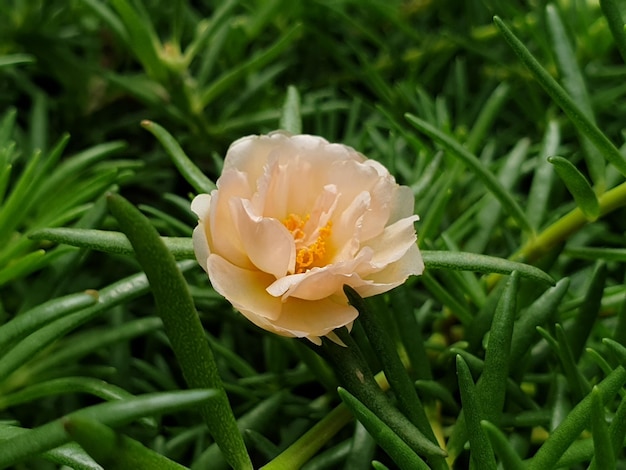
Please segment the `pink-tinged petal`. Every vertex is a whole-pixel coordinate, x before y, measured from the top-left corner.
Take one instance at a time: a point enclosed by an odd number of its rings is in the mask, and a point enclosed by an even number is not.
[[[348,206],[343,208],[341,212],[335,208],[336,214],[332,221],[332,233],[330,239],[335,250],[333,262],[343,261],[352,258],[358,251],[360,244],[360,238],[363,220],[368,209],[371,198],[368,192],[362,192],[352,198]],[[341,199],[344,199],[345,194],[341,193]]]
[[[385,228],[382,234],[374,239],[369,241],[367,244],[371,249],[374,254],[371,262],[373,268],[378,269],[382,268],[389,264],[394,262],[403,257],[412,245],[415,245],[417,238],[413,223],[420,218],[416,216],[412,216],[400,220]]]
[[[336,185],[327,185],[322,189],[322,193],[318,197],[314,204],[309,218],[304,227],[304,232],[309,234],[308,240],[304,240],[304,244],[308,244],[314,242],[319,235],[319,230],[327,225],[332,218],[340,195],[338,194]]]
[[[341,201],[337,208],[338,213],[342,213],[361,192],[368,192],[370,199],[368,209],[361,222],[360,234],[361,240],[367,240],[379,234],[387,223],[392,202],[397,184],[381,164],[368,160],[362,163],[351,161],[344,161],[333,164],[332,182],[337,185],[342,195]],[[387,176],[380,176],[379,171],[384,171]]]
[[[202,224],[197,225],[193,232],[192,238],[195,255],[198,262],[202,267],[207,272],[207,262],[210,252],[208,242],[206,236],[205,228]]]
[[[240,171],[247,176],[250,187],[254,188],[258,180],[263,174],[269,156],[275,148],[280,147],[288,142],[289,138],[288,134],[278,133],[258,136],[255,135],[243,137],[232,143],[228,150],[224,161],[223,172],[233,169]]]
[[[380,294],[388,291],[404,283],[410,275],[421,275],[424,269],[424,265],[422,257],[416,244],[413,244],[402,258],[396,262],[389,265],[384,269],[368,276],[366,280],[371,282],[354,288],[363,297],[367,297]]]
[[[209,211],[209,220],[204,223],[211,252],[220,255],[234,264],[243,268],[251,268],[252,265],[245,251],[230,210],[230,201],[236,198],[249,198],[252,194],[244,174],[235,170],[225,171],[218,180],[218,190],[212,192]]]
[[[245,251],[252,264],[265,273],[269,273],[278,278],[286,275],[289,270],[295,268],[295,243],[291,234],[281,222],[275,219],[263,217],[253,214],[250,202],[245,200],[237,199],[231,201],[231,206],[233,217],[236,221],[237,230],[240,236]]]
[[[290,299],[284,303],[280,317],[276,320],[272,321],[272,325],[279,334],[287,333],[296,337],[308,338],[325,336],[334,329],[344,326],[354,321],[358,315],[356,309],[348,304],[345,298],[328,297],[322,300],[312,302],[298,299]]]
[[[414,205],[415,199],[412,190],[407,186],[398,186],[395,193],[392,204],[388,224],[392,224],[401,219],[414,215]]]
[[[271,275],[258,271],[243,269],[232,264],[220,256],[212,254],[208,258],[207,269],[212,286],[220,294],[230,301],[234,308],[241,311],[254,312],[254,317],[260,317],[274,321],[281,315],[282,302],[268,294],[265,289],[273,280]]]
[[[277,297],[281,296],[283,301],[294,298],[313,301],[318,300],[337,294],[343,295],[343,285],[347,284],[355,288],[367,282],[360,277],[359,273],[366,271],[371,262],[371,251],[364,249],[357,258],[343,262],[331,264],[320,268],[314,268],[304,273],[292,275],[278,279],[267,288],[268,293]]]

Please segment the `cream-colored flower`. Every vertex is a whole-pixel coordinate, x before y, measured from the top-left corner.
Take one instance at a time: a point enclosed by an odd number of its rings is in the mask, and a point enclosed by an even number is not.
[[[351,285],[363,298],[385,292],[403,283],[409,275],[421,274],[424,267],[416,242],[414,223],[418,218],[413,212],[413,195],[408,187],[398,185],[385,167],[344,145],[327,143],[322,137],[275,132],[268,135],[244,137],[233,143],[227,153],[222,174],[211,194],[200,194],[192,201],[192,209],[200,218],[192,236],[197,260],[207,272],[214,289],[230,301],[232,305],[257,326],[284,336],[307,338],[317,344],[335,328],[351,325],[359,313],[348,303],[343,291],[343,284]]]

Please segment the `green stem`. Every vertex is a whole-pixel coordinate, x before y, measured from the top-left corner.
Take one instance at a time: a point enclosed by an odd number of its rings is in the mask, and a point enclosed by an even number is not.
[[[352,415],[346,406],[342,403],[335,408],[301,437],[293,444],[271,461],[261,468],[261,470],[289,470],[303,466],[308,460],[314,456],[326,442],[348,423],[352,420]]]
[[[587,224],[588,222],[583,213],[578,207],[555,222],[544,230],[536,237],[532,239],[517,252],[513,255],[512,259],[523,259],[527,261],[531,261],[540,257],[558,244],[565,240],[572,234]],[[600,213],[601,217],[626,204],[626,183],[621,184],[599,197]]]
[[[540,258],[560,243],[566,240],[573,234],[590,222],[579,208],[575,208],[552,224],[535,237],[530,239],[527,243],[510,257],[511,260],[517,260],[529,263],[534,261]],[[625,205],[626,205],[626,182],[625,182],[601,195],[598,199],[600,210],[600,218]],[[493,286],[500,277],[500,274],[493,274],[489,276],[487,281],[489,286]]]

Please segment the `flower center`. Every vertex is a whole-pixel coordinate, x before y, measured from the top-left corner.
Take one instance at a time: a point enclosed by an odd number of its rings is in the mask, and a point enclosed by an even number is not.
[[[308,214],[304,219],[295,214],[290,214],[287,218],[283,220],[284,226],[289,230],[293,237],[296,244],[296,255],[295,274],[303,273],[312,267],[322,265],[322,261],[326,253],[326,242],[331,233],[331,227],[332,223],[330,221],[323,227],[318,230],[317,238],[312,242],[305,245],[304,241],[306,234],[303,229],[310,217]]]

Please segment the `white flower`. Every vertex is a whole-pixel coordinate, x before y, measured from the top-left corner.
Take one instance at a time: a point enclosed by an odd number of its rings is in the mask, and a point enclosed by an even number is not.
[[[343,291],[343,284],[351,285],[363,298],[385,292],[403,283],[409,275],[421,274],[424,267],[416,242],[414,223],[418,218],[413,212],[413,195],[408,187],[398,185],[385,167],[344,145],[327,143],[322,137],[275,132],[268,135],[244,137],[233,143],[227,153],[222,174],[211,194],[199,194],[192,202],[192,209],[200,218],[192,236],[197,260],[207,272],[214,289],[230,301],[232,305],[256,325],[283,336],[307,338],[317,344],[335,328],[351,325],[359,313],[348,303]]]

